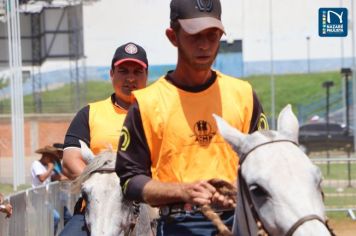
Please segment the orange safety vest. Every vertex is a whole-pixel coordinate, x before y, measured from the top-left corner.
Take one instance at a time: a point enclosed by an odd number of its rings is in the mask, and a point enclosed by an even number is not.
[[[151,156],[151,164],[152,177],[163,182],[191,182],[199,180],[207,180],[213,178],[219,178],[229,181],[235,181],[237,177],[238,158],[236,154],[219,133],[212,115],[214,113],[222,117],[233,126],[245,133],[249,132],[253,108],[253,92],[249,83],[225,75],[218,72],[216,80],[207,90],[196,93],[188,92],[180,89],[171,84],[163,77],[146,89],[135,91],[134,94],[138,102],[144,130]]]
[[[127,111],[120,108],[116,106],[112,103],[111,96],[108,99],[89,104],[89,117],[90,139],[90,148],[96,156],[102,151],[109,148],[111,146],[116,153],[118,146],[118,142],[122,126],[127,113]]]

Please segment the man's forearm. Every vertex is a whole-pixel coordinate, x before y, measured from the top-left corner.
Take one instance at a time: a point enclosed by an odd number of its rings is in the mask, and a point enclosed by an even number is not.
[[[197,181],[190,183],[167,183],[154,180],[147,176],[142,175],[138,175],[128,180],[123,186],[125,195],[129,200],[143,201],[153,206],[160,206],[169,204],[174,203],[188,203],[195,204],[199,205],[210,204],[213,196],[216,192],[216,189],[210,184],[206,181]]]
[[[82,163],[78,162],[77,164],[69,166],[67,165],[63,165],[63,173],[68,179],[73,180],[80,175],[83,171],[85,167],[86,166],[84,162]]]
[[[72,180],[79,176],[83,171],[86,166],[86,164],[82,158],[80,153],[80,149],[76,150],[72,150],[68,151],[65,150],[63,158],[63,174],[67,177]]]
[[[143,200],[151,205],[156,206],[164,205],[174,203],[179,203],[181,202],[194,204],[199,205],[211,204],[213,198],[216,194],[216,198],[221,198],[214,187],[207,181],[202,180],[189,183],[164,183],[153,180],[148,181],[143,188],[142,195]]]
[[[154,180],[149,180],[151,181],[147,182],[143,189],[143,200],[147,203],[153,206],[159,206],[169,204],[171,203],[184,202],[183,194],[183,188],[182,184],[174,183],[164,183]]]
[[[51,172],[52,174],[53,167],[48,169],[47,168],[46,172],[38,176],[38,179],[42,182],[44,182],[49,176],[50,178]]]

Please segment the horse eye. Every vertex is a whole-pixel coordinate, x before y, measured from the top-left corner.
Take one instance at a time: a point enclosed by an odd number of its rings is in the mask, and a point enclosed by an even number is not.
[[[257,184],[253,184],[249,186],[249,189],[252,194],[256,197],[266,197],[268,194],[268,192],[263,188]]]

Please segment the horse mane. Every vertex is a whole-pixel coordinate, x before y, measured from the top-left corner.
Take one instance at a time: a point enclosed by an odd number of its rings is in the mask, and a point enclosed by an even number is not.
[[[73,193],[78,193],[81,191],[81,187],[82,183],[89,179],[92,173],[101,168],[108,165],[113,166],[109,164],[111,164],[115,161],[115,157],[114,153],[110,150],[107,150],[102,152],[97,156],[86,166],[81,175],[76,178],[76,179],[72,181],[72,187],[71,189]]]

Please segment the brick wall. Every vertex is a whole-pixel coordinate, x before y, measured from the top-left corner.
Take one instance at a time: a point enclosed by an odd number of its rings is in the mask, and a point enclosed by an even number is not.
[[[36,149],[37,149],[46,145],[50,145],[55,142],[63,142],[65,134],[70,123],[73,118],[74,114],[36,114],[34,115],[26,115],[25,118],[24,130],[25,152],[25,156],[33,156]],[[11,117],[2,115],[0,118],[0,158],[7,157],[12,157],[12,138]]]

